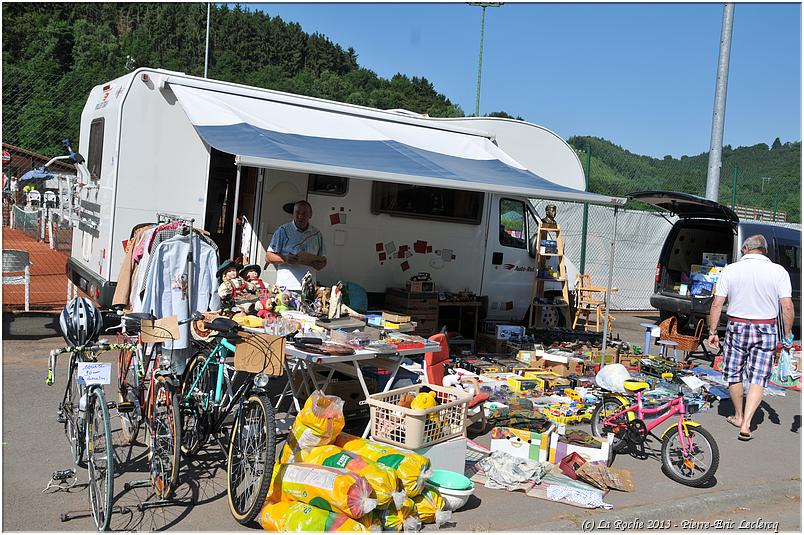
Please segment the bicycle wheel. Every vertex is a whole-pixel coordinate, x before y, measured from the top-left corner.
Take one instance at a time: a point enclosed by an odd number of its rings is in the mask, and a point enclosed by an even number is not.
[[[662,466],[667,476],[677,482],[688,486],[697,487],[705,485],[716,473],[719,463],[719,450],[717,444],[711,434],[701,426],[694,427],[690,426],[687,429],[689,436],[681,438],[677,431],[673,430],[664,437],[661,450]],[[685,443],[686,454],[682,447],[682,439]]]
[[[179,447],[181,440],[181,433],[179,407],[179,401],[173,386],[165,377],[157,376],[152,385],[148,417],[148,456],[150,477],[155,496],[160,499],[166,499],[170,498],[177,484],[179,465]]]
[[[65,388],[64,400],[60,406],[60,415],[64,420],[64,426],[65,434],[69,442],[73,461],[77,465],[81,465],[83,459],[83,455],[85,443],[81,428],[81,424],[78,419],[78,406],[80,402],[81,395],[81,391],[77,382],[77,366],[74,361],[71,361],[70,370],[68,376],[68,382]]]
[[[89,482],[88,487],[91,511],[98,531],[105,531],[109,528],[114,484],[114,456],[110,421],[108,409],[102,387],[96,387],[89,391],[86,412],[86,443],[87,461]]]
[[[137,365],[141,366],[142,361],[138,350],[121,350],[118,355],[118,401],[129,406],[122,410],[118,404],[118,412],[121,419],[121,434],[126,444],[134,444],[137,438],[142,418],[142,408],[140,400],[140,381],[137,375]]]
[[[274,464],[276,443],[274,410],[267,395],[263,394],[251,394],[242,406],[233,427],[229,448],[227,464],[227,492],[230,511],[235,519],[242,524],[250,523],[259,513],[268,491]]]
[[[617,453],[622,452],[626,444],[623,438],[628,420],[626,412],[605,424],[605,419],[617,413],[626,409],[627,407],[622,401],[614,397],[609,396],[602,399],[594,408],[591,419],[591,425],[592,435],[598,438],[605,439],[608,433],[614,433],[614,438],[612,444],[612,450]]]
[[[197,454],[206,442],[209,436],[208,423],[208,417],[215,379],[212,373],[213,366],[203,367],[207,357],[204,353],[199,353],[192,359],[182,380],[182,401],[181,405],[182,425],[182,435],[181,448],[182,454],[190,458]]]

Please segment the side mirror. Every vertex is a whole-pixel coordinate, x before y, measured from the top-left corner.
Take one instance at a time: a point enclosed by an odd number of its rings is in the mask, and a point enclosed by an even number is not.
[[[530,257],[535,259],[537,255],[538,247],[538,234],[534,234],[528,241],[528,253]]]

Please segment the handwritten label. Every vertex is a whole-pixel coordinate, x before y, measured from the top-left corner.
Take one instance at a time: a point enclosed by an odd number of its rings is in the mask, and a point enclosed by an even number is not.
[[[79,384],[92,385],[103,385],[111,383],[111,363],[102,363],[80,362],[79,361],[77,370],[78,374],[78,380]]]

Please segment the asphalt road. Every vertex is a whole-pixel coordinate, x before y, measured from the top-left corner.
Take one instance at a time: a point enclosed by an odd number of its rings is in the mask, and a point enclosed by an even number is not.
[[[608,518],[609,529],[622,530],[627,520],[675,521],[673,532],[685,529],[681,521],[726,519],[736,522],[779,521],[778,531],[801,531],[800,502],[801,446],[801,398],[798,392],[787,392],[785,396],[766,396],[755,419],[755,440],[745,443],[736,440],[737,430],[726,422],[724,416],[732,413],[729,401],[694,417],[714,435],[720,448],[720,467],[714,482],[709,488],[693,489],[677,484],[662,474],[659,458],[655,455],[643,460],[620,455],[614,465],[630,469],[636,488],[633,493],[610,492],[605,500],[615,506],[612,511],[582,509],[479,486],[466,509],[454,514],[454,523],[445,529],[461,531],[534,531],[581,530],[590,526],[583,521],[595,520],[594,530],[602,531]],[[52,388],[45,385],[48,350],[63,345],[61,337],[40,338],[35,322],[29,324],[24,339],[5,339],[3,343],[3,529],[10,531],[91,531],[95,528],[90,517],[80,517],[63,523],[58,519],[61,512],[84,509],[88,506],[86,488],[80,484],[68,492],[42,493],[53,471],[71,466],[68,444],[61,425],[56,422],[56,408],[64,390],[64,366],[57,369],[57,382]],[[230,516],[226,502],[226,470],[224,453],[212,445],[193,462],[182,464],[177,504],[138,511],[137,505],[148,500],[148,487],[124,491],[123,482],[147,478],[144,443],[131,448],[117,445],[118,471],[115,481],[115,504],[129,508],[127,513],[114,514],[111,527],[116,530],[238,531],[255,528],[242,527]],[[639,343],[643,330],[637,325],[651,315],[630,315],[620,312],[617,316],[624,339]],[[630,529],[649,529],[646,525],[632,524]],[[488,434],[475,440],[488,445]],[[119,419],[113,416],[113,426],[119,429]],[[703,524],[690,524],[699,531]],[[85,472],[78,475],[86,482]]]

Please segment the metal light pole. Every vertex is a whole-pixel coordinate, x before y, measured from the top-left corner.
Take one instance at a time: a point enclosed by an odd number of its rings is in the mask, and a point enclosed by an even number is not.
[[[208,78],[208,69],[209,47],[210,25],[210,19],[211,3],[208,3],[206,31],[205,59],[204,72],[204,78]]]
[[[726,97],[728,79],[729,61],[733,22],[734,4],[725,4],[724,8],[720,46],[720,50],[716,83],[716,89],[709,157],[706,187],[706,199],[718,202],[719,196],[719,186]]]
[[[504,4],[500,2],[480,2],[476,3],[469,3],[473,6],[477,6],[482,8],[480,43],[479,59],[478,68],[477,86],[476,101],[475,116],[479,118],[480,106],[481,74],[482,74],[482,61],[484,41],[485,12],[487,7],[499,7]]]

